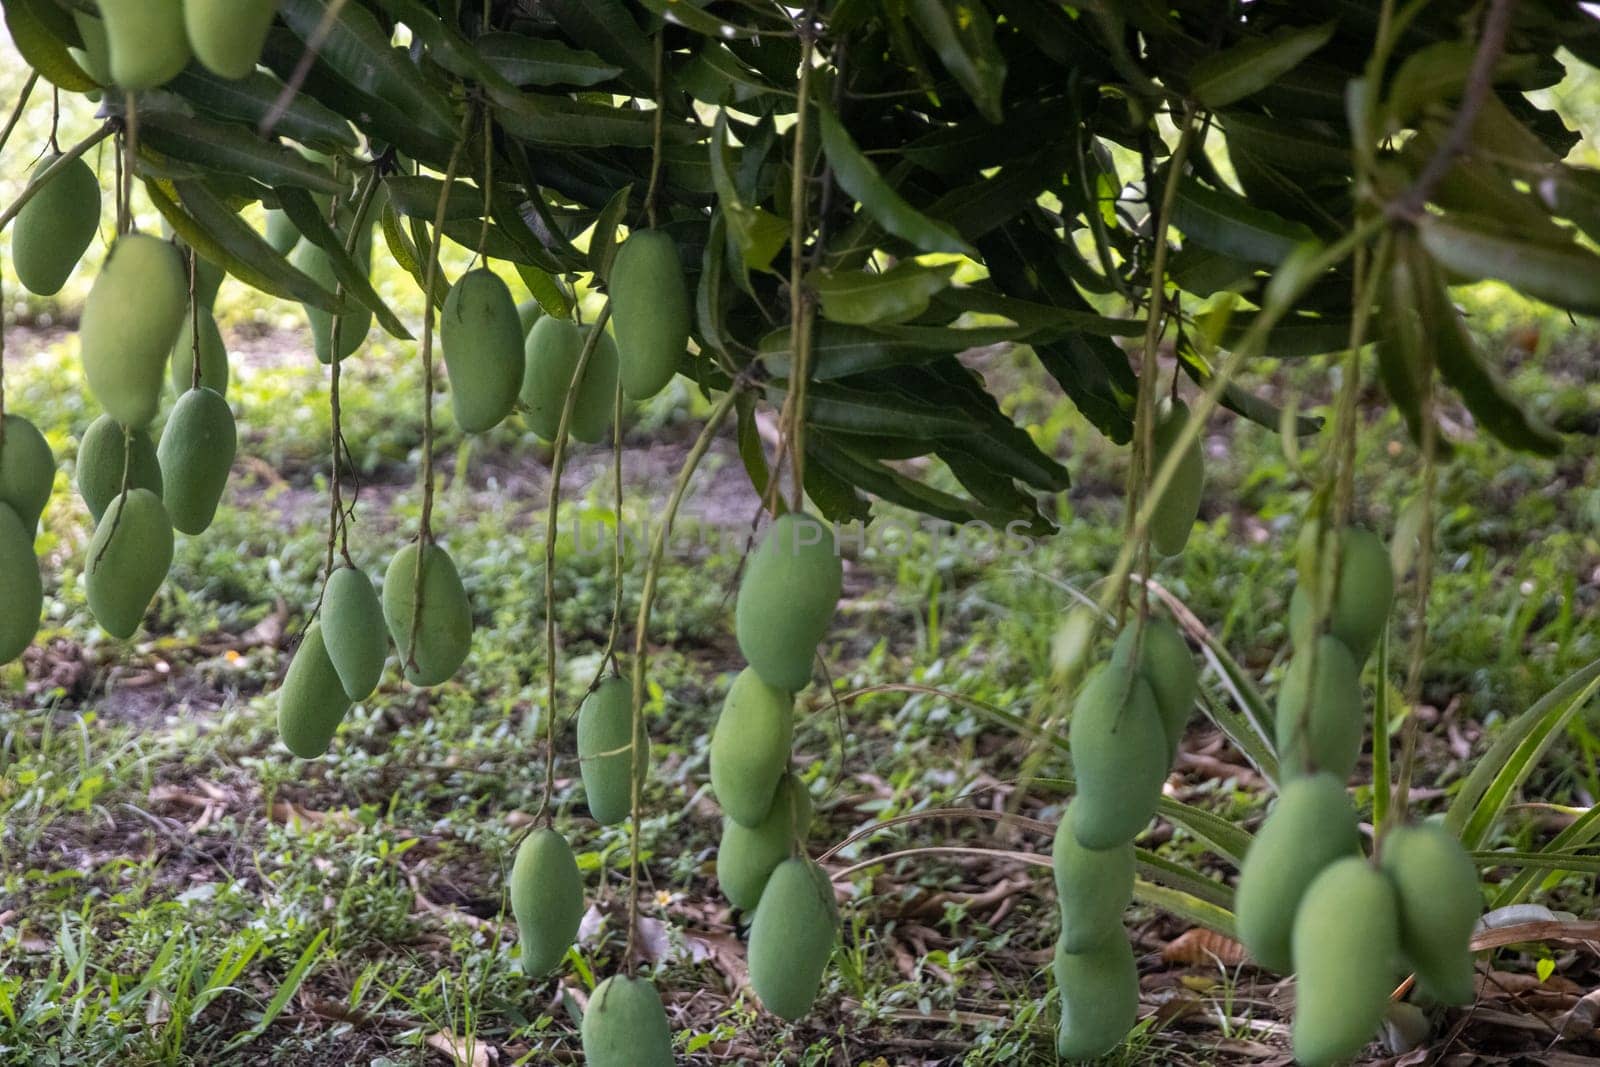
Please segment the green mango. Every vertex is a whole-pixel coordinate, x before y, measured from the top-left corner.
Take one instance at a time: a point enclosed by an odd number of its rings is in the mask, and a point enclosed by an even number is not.
[[[1069,953],[1058,944],[1054,955],[1053,970],[1061,1001],[1061,1016],[1057,1031],[1057,1056],[1066,1061],[1097,1060],[1119,1047],[1137,1021],[1139,985],[1137,967],[1130,943],[1124,935],[1105,939],[1086,952]]]
[[[143,429],[128,431],[108,414],[102,414],[91,423],[81,439],[76,462],[76,486],[93,519],[98,523],[121,489],[124,467],[127,466],[129,489],[148,489],[160,498],[164,491],[163,478],[156,448],[147,431]]]
[[[577,747],[587,803],[591,814],[600,825],[614,825],[626,819],[631,811],[634,782],[644,783],[649,763],[648,743],[643,747],[642,756],[636,767],[632,758],[632,687],[627,679],[613,674],[586,696],[579,709],[577,728]]]
[[[1126,666],[1113,663],[1100,667],[1085,684],[1075,704],[1069,728],[1069,739],[1078,792],[1069,809],[1070,824],[1080,846],[1102,851],[1134,840],[1154,814],[1169,767],[1169,741],[1150,685]]]
[[[253,72],[259,60],[278,5],[276,0],[182,0],[187,37],[196,57],[207,69],[224,78],[241,79]]]
[[[371,580],[365,572],[350,566],[341,566],[331,574],[324,589],[321,617],[328,654],[347,696],[353,701],[365,700],[376,689],[381,679],[387,657],[388,643],[381,602]]]
[[[45,438],[31,422],[19,415],[7,414],[0,423],[0,503],[9,506],[22,521],[30,533],[36,529],[53,489],[55,474],[54,454]]]
[[[618,249],[608,279],[612,316],[620,358],[620,376],[625,395],[638,401],[657,395],[673,378],[687,349],[690,331],[690,304],[683,269],[674,241],[659,230],[633,232]]]
[[[225,396],[230,380],[229,356],[214,317],[208,310],[199,314],[199,345],[200,385]],[[194,385],[194,316],[186,315],[177,340],[171,352],[170,379],[173,390],[180,397]]]
[[[181,0],[98,0],[105,28],[112,81],[124,90],[140,90],[154,88],[170,80],[187,65],[191,54],[185,30]]]
[[[736,634],[741,653],[768,685],[792,693],[808,685],[817,647],[834,618],[842,586],[842,566],[830,525],[808,514],[789,512],[776,519],[764,539],[748,559],[736,602]]]
[[[287,214],[280,209],[268,208],[266,212],[265,240],[279,255],[287,255],[296,248],[301,239],[301,234]]]
[[[1060,947],[1067,952],[1083,952],[1091,950],[1109,938],[1126,941],[1121,915],[1131,903],[1135,868],[1135,850],[1131,841],[1103,850],[1085,849],[1078,841],[1071,828],[1070,803],[1057,828],[1052,849],[1052,865],[1061,917]]]
[[[515,406],[524,374],[524,350],[520,322],[511,293],[503,281],[490,270],[480,268],[462,275],[451,288],[441,313],[439,343],[450,381],[452,405],[458,425],[467,433],[483,433],[499,424]]]
[[[1311,1067],[1333,1064],[1356,1056],[1375,1036],[1383,1020],[1396,977],[1394,965],[1399,949],[1399,921],[1394,888],[1364,857],[1341,858],[1324,868],[1306,889],[1295,917],[1291,942],[1297,979],[1291,1046],[1298,1062]]]
[[[1483,908],[1477,868],[1456,837],[1439,825],[1423,824],[1391,830],[1382,840],[1380,868],[1394,886],[1398,907],[1401,945],[1424,993],[1438,1002],[1459,1005],[1470,1004],[1474,995],[1474,967],[1470,939]]]
[[[756,827],[749,827],[725,816],[716,861],[716,870],[719,887],[730,904],[745,911],[756,909],[772,873],[778,865],[795,854],[813,818],[812,802],[804,783],[791,772],[780,780],[769,813]]]
[[[383,590],[383,611],[390,635],[399,651],[404,674],[412,684],[427,687],[441,684],[456,674],[470,650],[472,631],[471,606],[453,560],[443,548],[430,543],[423,566],[422,609],[414,640],[412,631],[419,552],[416,541],[397,552],[386,573]]]
[[[566,839],[555,830],[545,827],[528,834],[519,846],[510,876],[510,900],[519,930],[522,970],[531,977],[543,977],[558,967],[575,941],[584,910],[583,884],[574,855]]]
[[[195,256],[195,300],[202,309],[208,312],[212,311],[222,283],[227,276],[224,269],[201,256]]]
[[[17,215],[12,235],[12,264],[22,285],[36,295],[52,296],[62,289],[96,234],[101,208],[101,192],[97,176],[81,157],[69,163],[34,194]],[[35,167],[34,182],[61,157],[50,153]]]
[[[1287,974],[1293,966],[1291,939],[1295,914],[1307,887],[1323,868],[1343,857],[1360,854],[1360,839],[1356,813],[1341,781],[1326,773],[1297,777],[1283,785],[1278,800],[1254,838],[1241,864],[1235,899],[1238,937],[1261,967]]]
[[[1112,657],[1114,662],[1126,663],[1137,641],[1139,648],[1138,672],[1151,686],[1170,746],[1170,758],[1175,757],[1198,695],[1198,673],[1186,641],[1174,625],[1165,619],[1148,618],[1141,638],[1137,624],[1125,626],[1113,648]]]
[[[303,241],[290,254],[290,263],[328,291],[333,292],[339,284],[328,255],[311,241]],[[339,358],[341,362],[359,349],[370,331],[373,317],[370,310],[351,299],[346,302],[351,311],[340,317],[338,324]],[[317,359],[326,366],[332,363],[334,315],[318,308],[305,305]],[[358,248],[357,262],[370,271],[370,258]]]
[[[547,316],[534,323],[525,346],[526,365],[519,398],[530,428],[543,439],[553,441],[557,434],[564,405],[590,328],[581,328],[569,321]],[[617,349],[610,336],[603,333],[580,381],[569,426],[571,438],[586,443],[597,443],[605,438],[614,410],[618,360]]]
[[[74,10],[72,15],[84,44],[83,48],[69,48],[69,52],[85,73],[102,86],[111,85],[109,50],[104,23],[99,17],[86,12]]]
[[[1205,483],[1205,471],[1199,438],[1183,454],[1172,478],[1152,512],[1149,527],[1151,546],[1159,554],[1170,558],[1183,552],[1198,514]],[[1180,400],[1174,400],[1171,410],[1158,420],[1154,433],[1154,451],[1152,472],[1158,472],[1175,445],[1189,418],[1189,408]]]
[[[130,233],[117,239],[87,298],[80,322],[81,359],[89,388],[106,412],[124,426],[136,429],[147,426],[157,415],[170,352],[181,330],[188,305],[188,283],[181,257],[172,245],[151,236]]]
[[[589,1067],[673,1067],[674,1061],[672,1033],[660,998],[653,984],[648,979],[617,975],[601,982],[595,989],[583,1014],[580,1031],[585,1063]]]
[[[518,304],[517,309],[520,327],[525,340],[537,321],[544,316],[543,307],[534,299],[528,299]]]
[[[33,531],[8,504],[0,502],[0,606],[0,664],[8,663],[18,658],[31,643],[37,632],[43,608],[43,589],[38,560],[33,549]]]
[[[792,698],[789,693],[767,685],[753,669],[747,668],[736,677],[726,697],[711,738],[709,762],[712,789],[726,816],[751,828],[760,825],[771,810],[775,792],[790,763],[793,734]]]
[[[819,991],[822,977],[837,941],[840,923],[831,881],[825,871],[809,858],[798,857],[785,860],[772,871],[754,913],[748,944],[748,962],[751,985],[767,1010],[791,1022],[808,1012]]]
[[[157,452],[163,475],[163,500],[174,529],[193,536],[202,533],[210,526],[227,485],[237,446],[237,429],[232,411],[221,395],[208,387],[184,391],[167,420]]]
[[[1336,565],[1338,569],[1338,588],[1330,600],[1327,631],[1344,643],[1359,666],[1368,659],[1382,634],[1393,604],[1394,578],[1390,554],[1381,539],[1368,530],[1351,526],[1345,529],[1337,541],[1340,558],[1336,563],[1331,553],[1322,560],[1322,580],[1329,589],[1333,586]],[[1290,603],[1290,633],[1297,646],[1305,647],[1314,619],[1313,597],[1304,585],[1296,585]]]
[[[149,490],[135,488],[113,501],[98,524],[88,549],[86,573],[87,597],[91,613],[105,631],[115,637],[127,639],[138,630],[144,616],[170,569],[174,547],[173,529],[161,499]]]
[[[1359,667],[1344,643],[1330,635],[1323,635],[1312,648],[1303,648],[1293,655],[1279,693],[1276,714],[1276,740],[1282,776],[1285,780],[1303,774],[1325,770],[1343,782],[1352,772],[1359,757],[1363,735],[1364,713]]]
[[[317,758],[325,753],[351,705],[327,652],[323,628],[320,622],[313,622],[308,628],[292,659],[278,694],[278,727],[281,740],[291,753],[303,759]]]

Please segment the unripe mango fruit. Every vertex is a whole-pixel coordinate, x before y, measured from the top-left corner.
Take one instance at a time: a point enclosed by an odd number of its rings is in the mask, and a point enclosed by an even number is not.
[[[672,1034],[662,1002],[653,984],[646,979],[617,974],[601,982],[595,989],[584,1012],[580,1030],[585,1064],[589,1067],[674,1067]]]
[[[181,0],[99,0],[100,13],[105,27],[112,80],[120,88],[128,90],[150,89],[165,83],[181,71],[191,56],[185,32]]]
[[[749,938],[748,959],[751,985],[767,1010],[787,1020],[795,1021],[809,1010],[820,989],[821,980],[838,937],[839,921],[833,888],[826,872],[809,858],[797,857],[782,861],[771,874],[755,911]]]
[[[457,423],[465,432],[478,433],[492,429],[508,415],[516,403],[524,372],[524,345],[516,305],[505,283],[494,272],[480,268],[462,275],[451,288],[440,315],[440,346],[450,380],[452,404]]]
[[[1331,1064],[1355,1056],[1373,1039],[1383,1019],[1395,981],[1393,962],[1398,951],[1399,925],[1394,890],[1388,879],[1360,856],[1336,860],[1313,879],[1301,901],[1293,926],[1293,956],[1297,978],[1292,1040],[1295,1059],[1309,1067]]]
[[[16,216],[12,240],[12,261],[21,285],[37,295],[50,296],[60,292],[96,233],[101,207],[99,179],[81,157],[70,162],[35,193]],[[48,154],[34,171],[34,182],[61,157]]]
[[[1135,866],[1135,851],[1131,841],[1105,850],[1089,850],[1080,845],[1070,826],[1070,803],[1057,828],[1052,851],[1052,864],[1061,917],[1060,947],[1063,951],[1076,953],[1088,951],[1110,938],[1126,941],[1121,916],[1132,900]]]
[[[20,656],[36,636],[43,607],[43,589],[38,561],[33,549],[34,535],[32,526],[26,524],[9,505],[0,502],[0,664],[8,663]]]
[[[90,424],[80,442],[76,463],[76,486],[92,517],[98,523],[107,509],[119,494],[125,463],[128,468],[129,489],[147,489],[159,497],[163,495],[163,479],[156,448],[145,429],[127,430],[108,414],[103,414]]]
[[[89,388],[107,413],[124,426],[136,429],[149,425],[158,411],[168,357],[178,335],[188,306],[188,284],[181,258],[172,245],[148,235],[128,234],[117,239],[86,300],[80,324],[81,359]]]
[[[371,328],[372,312],[352,299],[346,298],[347,312],[338,319],[338,357],[341,362],[360,348]],[[312,242],[304,241],[296,247],[290,257],[291,264],[331,293],[337,290],[338,282],[328,255]],[[317,359],[325,366],[332,363],[334,349],[333,339],[334,315],[319,308],[305,305]],[[358,248],[356,260],[364,268],[370,270],[370,258]]]
[[[749,557],[736,601],[736,634],[740,650],[757,674],[771,687],[792,693],[808,684],[817,647],[833,619],[842,587],[842,567],[831,528],[819,519],[803,513],[789,512],[775,520],[765,538]]]
[[[1152,549],[1164,556],[1176,556],[1183,551],[1197,517],[1204,489],[1205,473],[1198,437],[1183,453],[1172,478],[1152,512],[1149,528]],[[1153,478],[1175,446],[1190,416],[1189,408],[1180,400],[1174,400],[1170,411],[1159,419],[1154,429]]]
[[[632,399],[643,400],[655,396],[672,380],[686,351],[690,332],[690,304],[683,270],[674,241],[663,232],[652,230],[635,232],[626,239],[616,253],[608,281],[613,322],[620,359],[620,376],[625,394]]]
[[[530,427],[542,438],[552,442],[558,433],[561,416],[589,330],[581,328],[569,321],[549,316],[536,320],[528,334],[525,349],[526,364],[519,399]],[[578,391],[568,429],[572,439],[587,443],[603,441],[613,416],[619,359],[614,341],[603,332],[576,387]]]
[[[107,633],[126,640],[137,631],[150,604],[170,569],[174,546],[173,529],[161,499],[147,489],[134,489],[113,501],[98,524],[87,553],[86,582],[89,607],[96,620]]]
[[[1069,739],[1078,793],[1069,808],[1070,826],[1080,846],[1101,851],[1127,843],[1139,834],[1154,814],[1169,767],[1169,741],[1150,685],[1126,665],[1111,663],[1100,667],[1086,683],[1074,706],[1069,729]]]
[[[313,622],[308,628],[292,659],[278,694],[278,727],[281,740],[289,751],[300,758],[313,759],[324,754],[351,705],[327,652],[323,628],[320,622]]]
[[[1170,746],[1169,759],[1175,756],[1198,694],[1198,675],[1187,643],[1174,625],[1164,619],[1150,618],[1145,621],[1142,636],[1136,623],[1126,626],[1113,647],[1112,658],[1114,662],[1126,662],[1131,656],[1136,643],[1139,650],[1137,671],[1151,686]]]
[[[543,308],[536,299],[528,299],[518,304],[517,308],[520,326],[525,340],[535,323],[544,315]]]
[[[1366,661],[1381,636],[1393,604],[1394,578],[1390,553],[1380,538],[1368,530],[1352,527],[1344,530],[1338,541],[1338,588],[1329,601],[1327,631],[1345,644],[1358,666]],[[1290,604],[1290,633],[1298,647],[1305,647],[1313,621],[1313,600],[1304,584],[1295,587]],[[1322,561],[1322,583],[1331,589],[1334,582],[1335,562],[1331,554]]]
[[[69,48],[69,52],[85,73],[101,86],[111,85],[109,52],[104,23],[98,16],[74,9],[72,15],[83,42],[83,48]],[[93,99],[98,94],[90,94]]]
[[[1380,868],[1394,886],[1399,912],[1401,945],[1424,993],[1445,1004],[1465,1005],[1472,1002],[1474,969],[1470,938],[1483,908],[1477,869],[1455,836],[1439,825],[1423,824],[1391,830],[1382,841]]]
[[[1299,649],[1292,657],[1279,693],[1276,714],[1276,742],[1283,779],[1324,770],[1344,782],[1356,765],[1361,746],[1364,714],[1359,667],[1342,641],[1330,635],[1323,635],[1312,647]]]
[[[649,763],[648,745],[643,745],[639,762],[635,765],[633,758],[632,686],[628,680],[614,674],[604,680],[580,705],[577,728],[577,747],[586,800],[591,814],[601,825],[614,825],[625,819],[631,811],[634,782],[644,782]]]
[[[271,208],[266,210],[265,240],[279,255],[288,255],[300,241],[302,235],[282,209]]]
[[[209,311],[202,310],[199,315],[199,342],[200,385],[226,397],[230,377],[228,353],[214,317]],[[194,385],[194,315],[185,315],[181,329],[172,349],[170,369],[170,379],[174,392],[180,397]]]
[[[1277,802],[1254,838],[1242,862],[1235,898],[1238,938],[1262,967],[1286,974],[1293,966],[1291,941],[1295,914],[1307,887],[1322,869],[1339,859],[1360,853],[1360,840],[1356,813],[1341,781],[1326,773],[1300,777],[1284,784]]]
[[[158,451],[164,485],[163,500],[174,529],[195,536],[209,528],[226,487],[237,446],[237,430],[231,408],[218,392],[204,387],[185,391],[179,398],[164,428]]]
[[[1139,985],[1137,967],[1129,940],[1124,936],[1110,937],[1086,952],[1067,953],[1058,942],[1052,967],[1060,996],[1061,1016],[1057,1031],[1057,1055],[1066,1061],[1097,1060],[1119,1046],[1137,1021]]]
[[[415,541],[397,552],[386,573],[383,590],[384,617],[399,654],[406,677],[412,684],[426,687],[442,684],[456,673],[470,650],[472,627],[471,607],[454,562],[444,549],[435,544],[428,544],[426,556],[422,558]],[[412,635],[416,577],[419,557],[423,559],[422,612]]]
[[[202,65],[225,79],[241,79],[252,72],[258,62],[277,7],[277,0],[182,0],[185,26],[189,43]]]
[[[30,539],[48,502],[53,488],[55,473],[54,455],[46,439],[30,421],[20,416],[7,414],[0,425],[0,497],[0,503],[9,506],[30,533]]]
[[[519,930],[522,969],[531,977],[543,977],[558,968],[575,939],[584,911],[583,884],[574,855],[566,839],[555,830],[545,827],[530,833],[519,846],[510,877],[510,900]]]
[[[365,572],[350,566],[335,569],[328,579],[323,594],[321,619],[328,655],[346,695],[353,701],[365,700],[376,689],[382,677],[388,646],[382,605],[372,582]]]
[[[812,802],[804,783],[791,772],[780,780],[768,816],[754,828],[725,817],[716,862],[718,884],[729,903],[747,912],[756,908],[773,871],[795,853],[797,842],[803,840],[813,817]]]
[[[203,257],[196,255],[194,267],[195,274],[194,285],[195,301],[203,311],[211,312],[214,307],[216,298],[226,277],[226,273],[223,268]]]
[[[711,738],[709,760],[712,789],[726,816],[750,827],[758,826],[769,814],[778,783],[789,766],[793,735],[792,698],[788,692],[769,687],[752,668],[746,668],[735,678],[726,697]]]

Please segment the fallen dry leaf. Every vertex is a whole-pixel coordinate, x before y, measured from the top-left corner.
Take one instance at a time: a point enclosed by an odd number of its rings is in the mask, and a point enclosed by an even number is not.
[[[491,1045],[470,1035],[461,1037],[449,1032],[440,1032],[428,1036],[425,1041],[426,1045],[448,1056],[457,1067],[494,1067],[499,1058]]]
[[[1218,964],[1228,967],[1237,966],[1247,961],[1249,955],[1240,943],[1214,931],[1196,927],[1185,932],[1162,948],[1161,957],[1164,962],[1196,966],[1210,964]]]

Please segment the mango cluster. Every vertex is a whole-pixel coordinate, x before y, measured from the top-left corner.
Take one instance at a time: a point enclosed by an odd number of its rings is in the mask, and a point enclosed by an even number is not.
[[[113,85],[128,90],[152,89],[172,79],[194,58],[211,72],[228,79],[242,79],[255,69],[278,6],[277,0],[98,0],[98,14],[74,9],[73,13],[84,47],[73,50],[75,59],[89,76],[102,85]]]

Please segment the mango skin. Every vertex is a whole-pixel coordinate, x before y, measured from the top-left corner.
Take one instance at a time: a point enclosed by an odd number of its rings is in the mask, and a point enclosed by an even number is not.
[[[222,283],[226,277],[224,269],[203,257],[197,255],[195,261],[195,301],[203,311],[210,312],[213,308]]]
[[[793,693],[804,688],[810,681],[816,649],[834,617],[842,587],[842,569],[831,527],[811,515],[789,512],[775,520],[765,538],[748,559],[736,602],[736,634],[741,653],[768,686]]]
[[[1102,851],[1086,849],[1078,843],[1070,824],[1070,803],[1057,828],[1052,849],[1052,865],[1061,918],[1061,932],[1058,942],[1062,951],[1076,953],[1090,951],[1109,939],[1126,940],[1121,916],[1132,900],[1135,868],[1135,851],[1131,841]]]
[[[1317,771],[1327,771],[1343,782],[1350,776],[1360,755],[1364,723],[1364,712],[1359,667],[1344,644],[1332,635],[1323,635],[1312,648],[1295,652],[1281,686],[1276,708],[1276,742],[1283,779]]]
[[[1153,817],[1169,767],[1169,742],[1149,683],[1125,667],[1112,663],[1098,669],[1085,685],[1073,709],[1069,737],[1078,792],[1069,808],[1071,828],[1080,846],[1102,851],[1132,841]]]
[[[1370,531],[1355,526],[1344,530],[1338,542],[1340,554],[1338,590],[1330,600],[1327,630],[1347,646],[1358,665],[1366,662],[1381,636],[1393,604],[1394,578],[1390,554],[1383,541]],[[1313,612],[1312,598],[1303,586],[1297,585],[1290,598],[1290,632],[1297,645],[1303,647],[1309,634]],[[1334,561],[1330,558],[1323,562],[1324,581],[1331,585],[1333,581]]]
[[[646,746],[636,767],[632,758],[632,686],[627,679],[614,675],[606,678],[580,705],[577,728],[577,747],[586,800],[591,814],[601,825],[614,825],[626,819],[631,811],[634,782],[644,783],[650,756]]]
[[[1170,758],[1175,757],[1198,695],[1198,673],[1186,642],[1175,626],[1165,619],[1148,618],[1141,638],[1135,623],[1126,626],[1113,647],[1112,658],[1114,662],[1127,662],[1137,641],[1139,648],[1138,672],[1151,685],[1170,745]]]
[[[60,292],[96,234],[101,208],[101,192],[97,176],[81,157],[69,163],[33,196],[16,216],[13,232],[13,266],[22,285],[37,295],[50,296]],[[35,180],[60,157],[53,154],[45,157],[34,170]]]
[[[1455,837],[1439,825],[1423,824],[1391,830],[1382,841],[1380,868],[1395,888],[1399,912],[1401,945],[1423,992],[1440,1003],[1463,1005],[1473,1002],[1474,970],[1470,938],[1483,908],[1477,868]]]
[[[518,396],[529,426],[544,440],[553,441],[558,433],[561,415],[588,332],[567,320],[543,316],[531,326],[525,347],[525,370]],[[603,441],[612,421],[618,372],[617,348],[610,336],[603,333],[577,387],[578,392],[569,426],[571,438],[588,444]]]
[[[266,210],[265,240],[279,255],[288,255],[300,242],[301,234],[285,212],[280,209],[272,208]]]
[[[333,293],[339,284],[330,259],[322,249],[307,240],[295,247],[290,257],[290,263],[324,288]],[[350,311],[339,319],[338,357],[341,362],[358,350],[370,332],[373,317],[370,310],[349,300]],[[334,315],[317,308],[305,305],[316,357],[323,365],[330,365],[333,358],[332,330]],[[357,262],[370,269],[370,258],[358,248]]]
[[[1083,953],[1067,953],[1058,942],[1053,962],[1054,977],[1060,994],[1061,1014],[1057,1030],[1057,1054],[1065,1061],[1098,1060],[1119,1046],[1137,1021],[1139,987],[1137,965],[1128,938],[1121,936],[1108,939]]]
[[[396,553],[386,573],[383,590],[384,618],[399,653],[406,678],[415,685],[427,687],[439,685],[453,677],[470,651],[472,628],[471,607],[454,562],[443,548],[431,543],[424,558],[413,541]],[[423,558],[423,605],[413,649],[411,628],[414,609],[414,584],[419,558]]]
[[[164,428],[158,451],[164,482],[163,500],[174,529],[189,535],[200,535],[211,525],[227,484],[237,445],[237,430],[231,408],[218,392],[204,387],[187,391],[180,396]]]
[[[505,283],[491,271],[482,268],[463,274],[451,288],[440,316],[440,346],[450,379],[452,404],[458,426],[467,433],[480,433],[496,427],[514,408],[523,379],[524,359],[523,338],[515,303]]]
[[[324,589],[321,614],[324,641],[332,664],[347,697],[353,701],[363,701],[374,692],[381,680],[388,652],[388,641],[381,602],[372,582],[365,572],[349,566],[342,566],[331,574]]]
[[[31,422],[21,416],[8,414],[3,417],[3,436],[0,440],[0,503],[9,506],[30,532],[35,530],[51,495],[55,474],[54,454],[45,438]]]
[[[200,385],[225,396],[230,380],[229,358],[226,347],[213,315],[203,309],[199,316]],[[174,393],[180,397],[193,386],[194,346],[193,316],[185,315],[182,327],[172,349],[170,365],[170,380]],[[197,292],[197,302],[201,295]]]
[[[659,993],[647,979],[616,975],[601,982],[590,997],[580,1028],[585,1063],[590,1067],[674,1067],[672,1034]]]
[[[173,529],[161,499],[147,489],[131,489],[126,496],[114,500],[98,524],[87,553],[86,580],[89,607],[97,622],[112,636],[125,639],[134,635],[170,568],[174,547]]]
[[[164,491],[163,478],[156,448],[146,430],[139,429],[125,435],[124,428],[109,415],[101,414],[86,430],[80,442],[76,463],[76,484],[80,495],[97,524],[119,493],[124,465],[128,466],[129,488],[149,490],[159,497]],[[131,447],[131,459],[127,458],[126,447]]]
[[[168,357],[180,331],[188,305],[187,276],[178,252],[170,244],[147,235],[128,234],[117,239],[87,298],[80,323],[81,360],[90,390],[108,414],[124,426],[137,429],[147,426],[158,412]]]
[[[544,316],[543,308],[535,298],[521,301],[517,306],[518,317],[524,340],[530,332],[532,328],[540,318]]]
[[[278,725],[280,738],[292,754],[304,759],[314,759],[325,753],[351,704],[328,657],[322,624],[314,621],[308,628],[292,659],[278,694]]]
[[[208,69],[222,77],[235,80],[245,77],[254,70],[260,58],[267,34],[277,9],[276,0],[183,0],[184,21],[188,39],[196,58]]]
[[[773,871],[795,853],[798,841],[803,840],[813,818],[813,804],[804,783],[791,772],[781,778],[768,816],[756,827],[747,827],[730,818],[725,818],[716,861],[717,883],[728,902],[741,910],[750,911],[756,908]]]
[[[1356,1056],[1375,1036],[1384,1017],[1396,976],[1393,965],[1399,946],[1399,922],[1394,890],[1388,879],[1358,855],[1341,859],[1326,867],[1308,887],[1296,915],[1293,930],[1293,952],[1297,981],[1291,1044],[1297,1061],[1310,1067],[1332,1064]]]
[[[683,270],[675,244],[669,236],[659,231],[636,231],[625,240],[615,255],[608,283],[614,328],[620,357],[620,376],[625,394],[633,400],[645,400],[658,394],[674,377],[689,340],[691,307]]]
[[[0,664],[8,663],[18,658],[32,642],[37,632],[43,608],[43,588],[38,561],[33,549],[34,533],[10,506],[0,502],[0,603],[5,607],[0,612]]]
[[[74,10],[72,16],[84,43],[83,49],[69,48],[69,52],[87,74],[101,86],[111,85],[109,50],[103,21],[94,15]]]
[[[1197,517],[1204,491],[1205,469],[1198,438],[1183,454],[1173,477],[1152,513],[1149,526],[1149,534],[1152,548],[1161,555],[1170,557],[1182,554]],[[1175,400],[1171,409],[1154,427],[1154,460],[1151,471],[1158,472],[1172,450],[1190,415],[1188,407],[1180,400]]]
[[[1279,799],[1253,840],[1241,866],[1235,898],[1238,938],[1262,967],[1287,974],[1293,967],[1292,934],[1295,914],[1308,885],[1326,866],[1342,858],[1360,854],[1360,838],[1356,813],[1341,781],[1328,774],[1315,774],[1288,781],[1282,788]]]
[[[748,962],[752,987],[767,1010],[791,1022],[808,1012],[820,989],[821,980],[838,938],[839,918],[831,882],[821,867],[806,857],[787,859],[772,872],[754,914],[748,945]]]
[[[181,0],[100,0],[99,6],[106,33],[111,78],[116,85],[127,90],[149,89],[161,85],[179,73],[189,61],[191,54],[185,32]]]
[[[575,939],[584,911],[583,883],[573,852],[565,838],[555,830],[545,827],[530,833],[519,846],[510,877],[510,900],[519,929],[522,970],[531,977],[543,977],[558,968]]]
[[[793,734],[792,696],[767,685],[753,669],[747,668],[736,677],[726,697],[711,738],[709,759],[711,784],[718,802],[727,816],[751,828],[760,825],[771,809],[776,789],[790,763]]]

